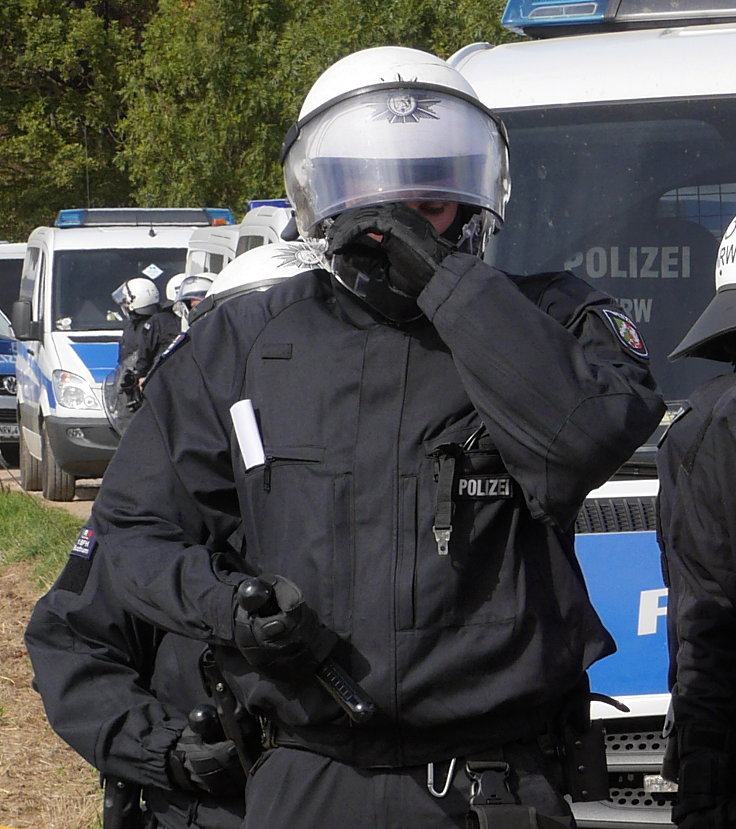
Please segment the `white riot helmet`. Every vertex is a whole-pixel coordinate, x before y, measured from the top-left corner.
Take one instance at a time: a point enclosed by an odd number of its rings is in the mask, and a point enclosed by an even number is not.
[[[266,290],[274,285],[299,274],[321,268],[319,257],[309,245],[302,241],[265,244],[254,248],[238,256],[225,266],[212,283],[205,298],[197,307],[196,312],[192,316],[192,322],[223,302],[242,294]]]
[[[159,309],[159,291],[153,281],[144,277],[137,277],[124,282],[112,293],[112,297],[126,315],[132,312],[142,316],[151,315]]]
[[[178,273],[171,277],[166,283],[165,294],[166,300],[171,303],[175,302],[177,299],[179,289],[183,281],[187,275],[186,273]]]
[[[722,238],[717,255],[715,267],[715,280],[716,294],[679,344],[669,356],[670,361],[685,357],[697,357],[732,363],[736,363],[736,216],[730,223]]]
[[[483,213],[487,232],[501,225],[510,190],[507,141],[503,125],[479,100],[472,87],[463,76],[436,55],[404,47],[378,47],[351,54],[327,69],[316,81],[305,100],[297,123],[289,130],[282,149],[286,193],[296,212],[297,227],[303,237],[322,236],[320,223],[348,208],[409,200],[436,200],[457,202]]]
[[[180,284],[176,297],[176,302],[185,302],[195,300],[202,300],[205,296],[213,281],[217,274],[204,272],[194,275],[190,275],[185,277]]]

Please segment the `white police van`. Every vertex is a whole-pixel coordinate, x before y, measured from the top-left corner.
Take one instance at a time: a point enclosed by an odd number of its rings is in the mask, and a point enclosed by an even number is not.
[[[77,478],[101,477],[117,445],[118,436],[108,422],[101,401],[101,382],[116,367],[119,341],[124,320],[110,293],[126,279],[144,275],[156,281],[163,291],[169,277],[184,270],[188,240],[195,228],[221,221],[234,222],[231,211],[219,208],[120,208],[60,210],[54,227],[38,227],[29,235],[18,297],[13,307],[13,328],[19,341],[16,366],[18,390],[19,460],[21,482],[25,490],[42,489],[46,498],[59,501],[73,500]]]
[[[280,234],[291,218],[292,212],[289,202],[283,199],[251,200],[242,222],[236,225],[223,224],[195,230],[189,240],[185,271],[191,275],[206,272],[217,274],[236,257],[246,251],[264,244],[281,241]]]
[[[666,598],[655,535],[656,439],[670,416],[698,383],[724,369],[709,361],[690,359],[672,364],[666,358],[713,296],[715,258],[720,239],[736,210],[736,8],[724,7],[722,0],[690,0],[510,0],[501,22],[532,39],[496,46],[469,44],[450,58],[488,106],[500,114],[509,131],[512,191],[505,225],[488,252],[491,263],[515,274],[567,268],[615,297],[640,328],[651,354],[653,371],[668,402],[670,413],[660,428],[610,482],[591,493],[577,522],[577,550],[593,601],[618,643],[618,652],[591,668],[592,690],[618,698],[631,709],[628,714],[596,703],[593,714],[606,720],[610,800],[574,806],[580,826],[637,828],[669,824],[668,786],[658,777],[663,747],[661,732],[667,705]]]

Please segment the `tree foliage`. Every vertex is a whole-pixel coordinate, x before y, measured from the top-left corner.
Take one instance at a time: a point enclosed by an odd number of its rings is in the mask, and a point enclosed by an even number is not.
[[[446,57],[465,44],[481,40],[497,42],[505,38],[500,26],[501,0],[385,0],[381,5],[341,0],[87,0],[3,0],[0,13],[0,237],[22,240],[33,226],[50,222],[62,207],[146,205],[226,205],[242,216],[249,199],[282,195],[282,176],[277,153],[288,126],[297,118],[301,99],[318,75],[335,60],[358,49],[385,44],[404,45],[429,50]]]

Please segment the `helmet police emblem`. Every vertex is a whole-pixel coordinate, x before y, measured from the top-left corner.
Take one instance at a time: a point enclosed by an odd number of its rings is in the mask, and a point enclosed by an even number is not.
[[[427,97],[416,97],[405,90],[393,92],[386,98],[385,105],[375,113],[372,120],[387,120],[391,123],[415,123],[423,119],[432,119],[439,120],[439,116],[431,109],[440,103],[440,99]]]
[[[286,267],[295,267],[299,269],[314,269],[322,267],[320,254],[305,243],[291,243],[286,250],[274,250],[274,258],[278,261],[277,268]]]

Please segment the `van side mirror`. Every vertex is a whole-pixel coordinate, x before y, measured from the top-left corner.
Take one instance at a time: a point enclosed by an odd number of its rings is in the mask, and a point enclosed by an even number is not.
[[[22,341],[29,340],[38,340],[40,336],[40,323],[31,320],[32,308],[31,301],[27,299],[20,299],[13,302],[12,313],[12,324],[14,333],[17,339]]]

